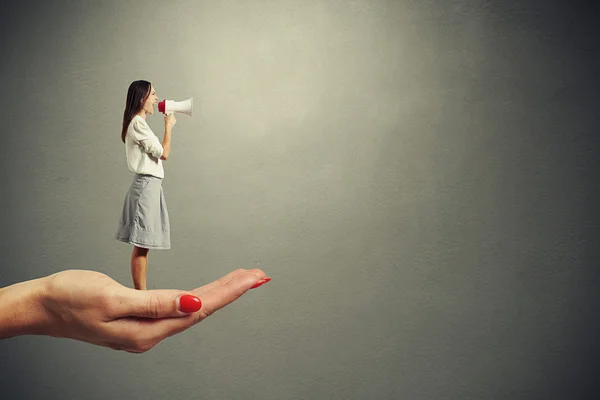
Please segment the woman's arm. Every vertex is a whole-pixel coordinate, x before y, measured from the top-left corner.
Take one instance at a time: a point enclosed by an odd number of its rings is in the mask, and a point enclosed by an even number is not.
[[[45,292],[46,277],[14,284],[0,289],[0,339],[8,338],[21,335],[38,334],[44,334],[46,325],[48,321],[43,308]]]
[[[171,131],[172,127],[176,125],[176,120],[174,114],[170,113],[164,117],[165,125],[165,131],[163,140],[162,144],[163,152],[160,158],[163,160],[167,160],[170,155],[171,135]]]
[[[165,131],[163,140],[162,144],[163,150],[162,156],[160,158],[163,160],[167,160],[170,154],[171,138],[171,125],[165,125]]]

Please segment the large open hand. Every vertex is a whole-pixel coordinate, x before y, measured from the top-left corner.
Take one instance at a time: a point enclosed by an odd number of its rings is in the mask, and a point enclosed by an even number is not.
[[[162,340],[189,328],[240,297],[247,291],[269,281],[264,272],[258,269],[247,270],[239,269],[213,282],[190,291],[174,290],[152,290],[144,291],[127,288],[106,275],[95,271],[79,270],[66,270],[47,277],[41,299],[43,320],[38,325],[38,333],[58,337],[69,338],[128,352],[141,353],[149,350]],[[201,299],[201,308],[195,312],[182,312],[186,305],[200,307],[200,302],[197,298]],[[181,296],[188,294],[184,298],[180,301]]]

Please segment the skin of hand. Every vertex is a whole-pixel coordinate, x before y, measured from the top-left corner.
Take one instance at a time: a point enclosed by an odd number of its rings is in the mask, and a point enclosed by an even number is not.
[[[237,299],[248,291],[269,281],[262,270],[258,269],[247,270],[239,269],[228,274],[213,282],[190,291],[174,290],[152,290],[144,291],[127,288],[106,275],[95,271],[81,270],[67,270],[33,281],[36,285],[36,295],[31,297],[27,309],[30,315],[20,317],[29,321],[29,328],[23,334],[37,334],[77,340],[117,350],[122,350],[133,353],[144,353],[166,338],[186,330]],[[183,312],[179,310],[181,295],[196,295],[201,301],[201,308],[195,312]]]
[[[174,127],[175,126],[177,121],[174,113],[171,113],[164,116],[165,126],[165,128],[168,124],[170,127]]]

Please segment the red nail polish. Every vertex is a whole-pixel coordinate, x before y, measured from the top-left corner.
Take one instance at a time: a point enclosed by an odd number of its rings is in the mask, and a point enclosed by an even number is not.
[[[203,306],[201,301],[197,296],[186,294],[179,297],[179,310],[186,313],[190,313],[198,311]]]
[[[267,278],[262,279],[256,283],[250,288],[252,289],[257,288],[266,283],[270,281],[272,279],[267,277]]]

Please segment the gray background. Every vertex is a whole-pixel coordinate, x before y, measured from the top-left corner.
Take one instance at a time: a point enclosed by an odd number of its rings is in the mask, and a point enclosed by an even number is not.
[[[2,399],[515,399],[584,398],[592,393],[597,354],[597,250],[593,249],[597,202],[598,68],[595,45],[596,9],[541,2],[427,1],[250,1],[13,2],[4,4],[1,16],[0,108],[2,112],[0,175],[2,226],[0,282],[2,286],[69,268],[98,269],[130,287],[129,246],[113,240],[123,197],[131,181],[119,135],[127,87],[132,80],[150,79],[161,99],[195,99],[195,116],[179,115],[164,185],[172,226],[172,250],[150,252],[149,288],[194,288],[237,268],[262,267],[274,280],[195,327],[138,356],[72,341],[43,337],[20,337],[0,342]],[[162,116],[150,116],[149,125],[162,137]]]

